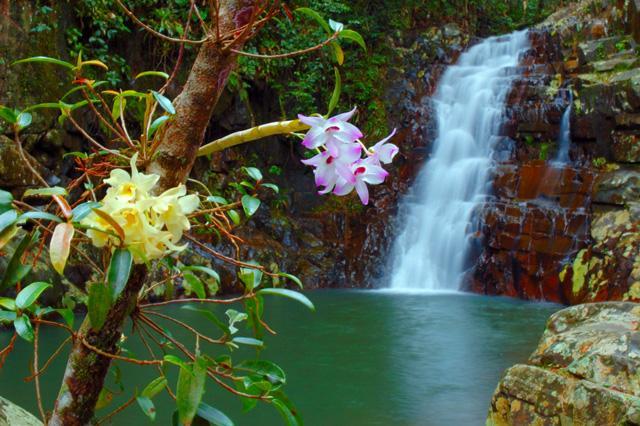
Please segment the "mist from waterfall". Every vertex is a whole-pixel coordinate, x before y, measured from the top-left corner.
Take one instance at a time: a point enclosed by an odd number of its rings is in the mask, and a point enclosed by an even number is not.
[[[402,200],[398,220],[402,225],[392,249],[391,289],[398,290],[456,291],[459,287],[468,251],[470,233],[474,231],[471,221],[473,209],[487,196],[489,172],[492,166],[492,152],[504,122],[505,100],[514,79],[519,76],[519,58],[530,46],[527,31],[520,31],[508,35],[489,38],[474,46],[460,56],[457,64],[448,67],[441,79],[433,100],[437,123],[437,137],[433,145],[431,156],[425,164],[409,193]]]

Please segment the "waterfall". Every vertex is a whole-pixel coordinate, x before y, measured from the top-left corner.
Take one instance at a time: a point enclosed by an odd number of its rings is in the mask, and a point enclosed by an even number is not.
[[[558,139],[558,145],[559,147],[557,156],[555,162],[563,164],[566,164],[570,162],[569,156],[570,140],[571,142],[570,135],[571,130],[570,127],[570,120],[573,103],[573,93],[571,89],[568,90],[569,96],[569,103],[563,114],[561,122],[560,131]]]
[[[505,100],[514,79],[519,76],[519,57],[530,47],[527,31],[520,31],[509,35],[489,38],[471,48],[460,56],[458,63],[448,67],[441,79],[433,100],[437,123],[437,135],[430,157],[422,169],[408,195],[402,200],[398,220],[403,226],[392,248],[392,267],[391,288],[395,290],[433,290],[456,291],[459,287],[468,253],[469,234],[474,230],[471,225],[472,211],[487,196],[489,172],[492,166],[492,148],[499,138],[501,128],[504,123]]]

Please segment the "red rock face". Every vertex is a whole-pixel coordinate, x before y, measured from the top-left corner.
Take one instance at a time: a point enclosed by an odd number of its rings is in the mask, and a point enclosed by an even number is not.
[[[480,214],[480,233],[483,238],[485,247],[470,276],[469,286],[472,291],[485,294],[499,294],[535,300],[541,299],[564,303],[569,302],[557,277],[566,260],[588,245],[591,218],[590,201],[597,174],[591,168],[583,168],[554,166],[541,161],[534,161],[522,164],[501,164],[496,171],[494,182],[495,198],[482,207]]]
[[[570,153],[573,165],[553,165],[540,157],[553,158],[562,115],[565,107],[563,88],[550,97],[548,88],[557,71],[563,69],[557,41],[546,32],[531,32],[532,49],[523,60],[523,77],[515,83],[507,102],[508,123],[503,130],[505,145],[511,147],[500,154],[493,180],[493,196],[478,212],[478,235],[482,240],[482,251],[469,273],[466,284],[470,290],[483,294],[504,295],[528,299],[570,303],[570,297],[558,277],[566,262],[590,244],[591,200],[598,173],[588,165],[590,160],[573,143]],[[574,141],[588,142],[595,138],[592,124],[584,121],[581,126],[572,127],[574,133],[582,131],[584,140],[574,137]],[[544,144],[552,148],[543,155]]]

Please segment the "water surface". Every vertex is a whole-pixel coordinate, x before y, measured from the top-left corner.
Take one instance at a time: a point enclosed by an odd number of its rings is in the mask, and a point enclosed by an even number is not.
[[[549,315],[560,308],[556,305],[530,303],[509,299],[461,295],[438,295],[351,291],[320,291],[307,293],[317,306],[317,313],[312,313],[294,302],[273,297],[267,301],[267,319],[280,335],[268,339],[263,356],[280,364],[288,374],[288,394],[295,402],[308,426],[368,425],[483,425],[492,393],[504,369],[515,363],[524,361],[535,347]],[[28,345],[20,344],[0,373],[0,394],[36,413],[33,385],[22,380],[27,375],[31,353]],[[273,408],[265,405],[248,414],[242,413],[240,402],[226,395],[212,384],[208,384],[204,401],[227,412],[237,425],[264,426],[283,424]],[[142,388],[158,374],[154,368],[119,363],[127,390]],[[44,402],[51,408],[64,366],[64,359],[58,359],[43,378]],[[135,405],[116,418],[116,425],[138,425],[151,424]],[[42,336],[40,357],[45,360],[64,337],[57,329]],[[156,398],[158,418],[155,424],[168,426],[171,404],[168,398]],[[192,321],[201,330],[212,330],[210,325],[192,313],[178,309],[170,309],[163,312]],[[146,358],[144,347],[133,337],[130,343],[138,357]],[[7,333],[0,333],[0,346],[8,341]],[[130,392],[115,399],[125,401]],[[104,416],[113,406],[100,412]],[[177,337],[181,335],[178,330],[172,330]]]

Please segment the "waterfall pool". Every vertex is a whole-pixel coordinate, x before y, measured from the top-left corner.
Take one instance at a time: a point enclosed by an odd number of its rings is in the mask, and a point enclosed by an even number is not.
[[[442,425],[483,425],[491,396],[504,370],[515,363],[525,361],[536,345],[549,315],[560,309],[559,305],[459,294],[430,294],[332,290],[307,293],[318,309],[314,314],[292,301],[276,298],[267,299],[266,319],[279,335],[266,338],[267,347],[262,356],[279,364],[287,373],[287,392],[302,414],[307,426]],[[33,384],[24,382],[32,355],[30,346],[20,342],[0,374],[0,394],[33,412],[37,412]],[[251,413],[242,413],[241,403],[209,381],[204,401],[224,411],[237,425],[264,426],[283,424],[275,409],[262,403]],[[155,368],[120,363],[121,374],[127,393],[116,396],[112,405],[98,412],[101,417],[128,398],[136,387],[140,390],[158,374]],[[158,416],[155,423],[150,423],[135,403],[112,422],[117,425],[170,424],[172,402],[163,394],[155,399]],[[42,382],[44,404],[50,408],[58,390],[66,358],[62,356],[52,363]],[[173,307],[162,312],[187,320],[198,329],[216,334],[211,324],[195,313]],[[58,329],[49,330],[41,336],[40,358],[44,361],[65,337]],[[138,357],[146,359],[144,346],[133,336],[130,346]],[[0,333],[0,348],[8,343],[9,333]],[[170,380],[175,383],[175,367],[171,367]],[[173,335],[185,337],[178,329],[171,328]],[[110,376],[110,390],[119,391]],[[253,352],[246,350],[247,357],[251,357]]]

